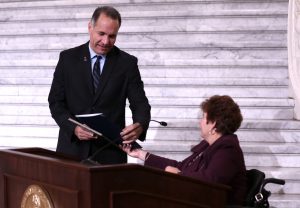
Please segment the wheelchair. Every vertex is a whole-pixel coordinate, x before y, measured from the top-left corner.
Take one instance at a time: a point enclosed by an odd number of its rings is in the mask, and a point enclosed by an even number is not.
[[[251,169],[246,171],[247,177],[248,190],[247,194],[243,208],[269,208],[269,204],[268,199],[271,194],[271,192],[265,189],[265,186],[269,183],[277,184],[279,185],[283,185],[285,184],[285,180],[274,178],[265,178],[265,174],[261,171],[256,169]]]

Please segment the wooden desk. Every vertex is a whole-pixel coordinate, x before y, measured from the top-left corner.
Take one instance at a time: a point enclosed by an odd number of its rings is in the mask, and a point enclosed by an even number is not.
[[[78,161],[60,155],[55,152],[39,148],[24,148],[26,149],[0,150],[0,207],[11,208],[20,208],[26,189],[31,185],[35,185],[42,188],[48,195],[53,204],[53,208],[119,208],[123,207],[164,208],[190,208],[199,207],[220,208],[225,206],[228,187],[222,185],[203,182],[193,179],[136,164],[89,166],[82,164]]]

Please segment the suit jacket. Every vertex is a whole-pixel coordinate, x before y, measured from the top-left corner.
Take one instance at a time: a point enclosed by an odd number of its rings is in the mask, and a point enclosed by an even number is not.
[[[187,176],[206,181],[224,184],[232,187],[230,194],[229,192],[228,204],[235,205],[242,205],[246,195],[247,187],[246,170],[244,160],[243,153],[239,145],[239,142],[236,135],[225,135],[220,138],[210,146],[205,140],[201,141],[199,144],[192,148],[192,155],[188,157],[181,162],[179,162],[151,154],[145,162],[145,165],[162,169],[164,169],[168,166],[174,166],[181,170],[181,175]]]
[[[94,93],[91,66],[91,59],[88,46],[89,42],[87,43],[77,47],[60,52],[59,60],[54,73],[53,80],[48,99],[50,109],[52,116],[60,128],[57,147],[57,151],[76,156],[82,159],[89,157],[91,145],[94,142],[81,141],[75,136],[74,131],[76,125],[67,120],[69,117],[74,118],[75,114],[98,113],[102,113],[110,120],[119,126],[121,129],[125,127],[125,111],[126,99],[128,99],[132,113],[133,122],[139,122],[145,130],[139,139],[144,141],[150,120],[150,106],[145,94],[143,85],[137,63],[137,58],[115,47],[107,54],[105,63],[100,78],[100,83],[96,93]],[[115,156],[119,157],[115,163],[119,163],[126,162],[126,154],[122,151],[116,148],[110,147],[115,152]],[[99,147],[103,146],[100,141],[96,143]]]

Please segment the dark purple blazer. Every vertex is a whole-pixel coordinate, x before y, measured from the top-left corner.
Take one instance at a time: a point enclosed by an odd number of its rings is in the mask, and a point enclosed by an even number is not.
[[[204,140],[194,147],[192,149],[193,154],[180,162],[151,154],[145,162],[145,165],[161,169],[165,169],[166,166],[174,166],[181,170],[180,175],[187,176],[206,181],[224,184],[230,186],[232,189],[229,194],[228,200],[228,204],[235,205],[242,205],[246,196],[247,186],[246,171],[243,153],[240,147],[238,139],[235,134],[223,136],[216,141],[211,146]]]
[[[144,91],[144,87],[137,64],[137,58],[115,47],[107,54],[105,64],[100,79],[100,84],[95,95],[93,90],[91,69],[91,59],[88,46],[89,42],[77,47],[60,52],[59,60],[55,70],[53,80],[48,99],[50,109],[52,116],[60,128],[57,147],[57,151],[84,159],[89,156],[92,142],[78,140],[74,133],[75,125],[68,120],[69,117],[73,118],[77,114],[103,113],[109,120],[117,125],[122,129],[125,127],[125,109],[126,101],[128,98],[132,114],[133,122],[138,122],[143,126],[144,132],[139,139],[144,141],[150,120],[150,107]],[[117,163],[123,163],[127,161],[127,155],[121,149],[111,146],[105,149],[111,149],[112,154],[110,154],[111,160]]]

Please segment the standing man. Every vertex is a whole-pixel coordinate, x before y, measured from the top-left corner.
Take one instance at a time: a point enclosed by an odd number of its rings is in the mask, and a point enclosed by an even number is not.
[[[89,23],[88,28],[90,39],[87,43],[61,52],[58,63],[55,70],[53,80],[48,99],[50,109],[52,116],[60,128],[58,142],[56,151],[75,156],[81,159],[85,159],[107,144],[104,139],[95,139],[92,133],[68,121],[68,117],[75,119],[74,115],[81,114],[102,113],[111,121],[117,125],[122,129],[121,136],[125,143],[130,143],[138,139],[142,141],[145,139],[150,119],[150,108],[144,89],[137,63],[137,58],[121,50],[114,45],[117,37],[118,31],[121,25],[121,17],[118,11],[110,6],[99,7],[95,10]],[[127,162],[127,155],[120,149],[110,145],[99,152],[95,158],[100,164],[115,164]],[[125,111],[126,99],[128,99],[132,113],[133,124],[129,125],[125,127]]]

